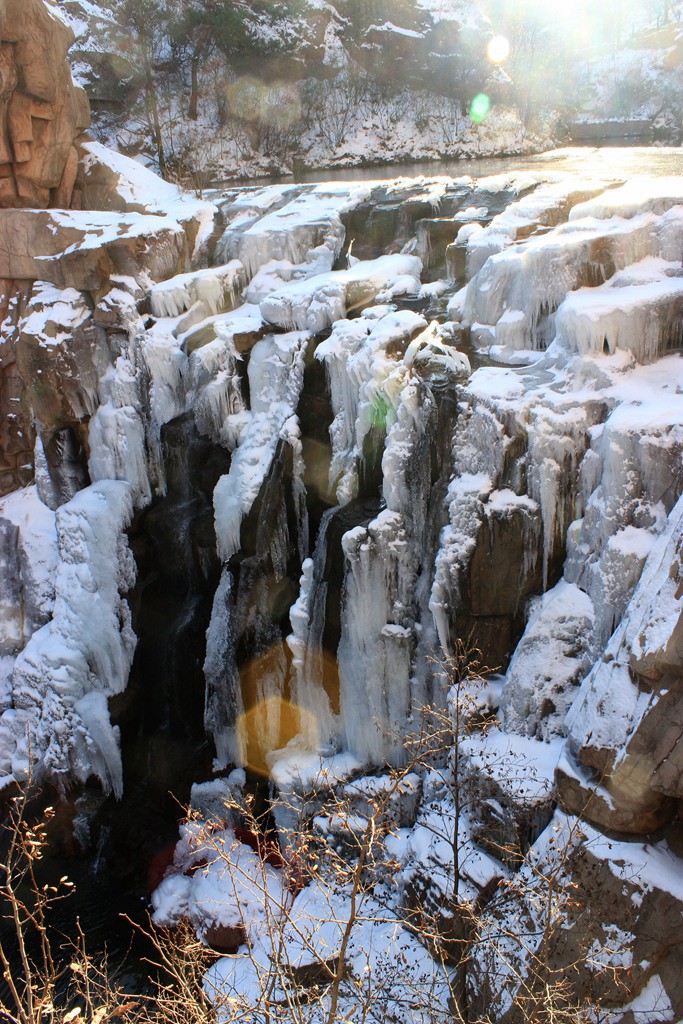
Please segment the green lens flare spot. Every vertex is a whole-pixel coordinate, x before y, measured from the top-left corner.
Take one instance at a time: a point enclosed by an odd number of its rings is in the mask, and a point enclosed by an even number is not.
[[[490,110],[491,105],[489,97],[484,92],[476,95],[472,101],[470,109],[470,117],[472,121],[478,124],[483,122]]]
[[[388,401],[381,396],[375,396],[374,400],[371,407],[371,426],[381,431],[385,431],[387,427],[387,423],[390,406]]]

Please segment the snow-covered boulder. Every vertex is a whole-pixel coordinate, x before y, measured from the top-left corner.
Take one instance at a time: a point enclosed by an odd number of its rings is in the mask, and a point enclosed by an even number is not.
[[[562,741],[540,742],[495,727],[479,732],[472,730],[460,739],[460,781],[463,805],[470,809],[469,827],[472,840],[482,849],[507,865],[518,866],[529,848],[543,831],[553,815],[556,801],[554,773],[561,751]]]
[[[259,304],[262,314],[267,321],[283,328],[307,330],[316,335],[351,311],[377,302],[390,301],[394,296],[417,294],[420,286],[421,261],[417,256],[389,255],[370,261],[357,263],[347,270],[331,272],[288,284],[273,292]]]
[[[563,978],[563,994],[573,1002],[599,1008],[613,1020],[626,1023],[645,1018],[657,1024],[666,1024],[678,1020],[683,1009],[680,956],[683,945],[683,862],[665,840],[644,843],[612,840],[578,819],[558,813],[533,847],[530,858],[510,883],[500,889],[482,913],[468,984],[475,1011],[484,1012],[505,1023],[522,1020],[521,1008],[538,998],[545,1000],[559,978]]]
[[[517,646],[506,675],[501,697],[502,720],[506,729],[514,733],[546,739],[562,734],[565,716],[576,695],[577,689],[592,663],[594,655],[593,623],[595,611],[591,599],[574,585],[562,581],[541,597],[531,613],[524,635]]]
[[[683,598],[680,582],[681,551],[683,544],[683,501],[679,501],[670,516],[666,528],[653,547],[626,614],[594,669],[586,678],[567,717],[568,741],[566,757],[558,769],[558,788],[564,805],[602,826],[618,831],[639,833],[650,832],[668,822],[675,812],[676,802],[683,797],[683,762],[681,758],[681,688],[683,677],[683,641],[681,637]]]
[[[13,209],[4,211],[0,227],[0,274],[3,279],[45,280],[61,288],[73,287],[79,290],[97,292],[105,289],[112,274],[132,277],[144,284],[150,281],[159,281],[187,269],[190,255],[187,235],[179,223],[169,217],[93,211],[44,210],[36,209],[26,210]]]
[[[209,240],[213,230],[216,208],[213,204],[190,195],[172,183],[164,180],[140,163],[93,140],[81,143],[79,170],[77,183],[81,208],[90,211],[111,211],[165,216],[181,225],[188,236],[192,259],[204,258]]]

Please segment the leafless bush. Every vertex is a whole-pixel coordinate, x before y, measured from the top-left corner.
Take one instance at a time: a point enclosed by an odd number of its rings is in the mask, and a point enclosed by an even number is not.
[[[183,830],[174,872],[162,882],[156,906],[167,906],[164,927],[149,927],[156,991],[151,998],[130,995],[113,985],[107,964],[92,961],[80,930],[65,961],[54,956],[47,920],[50,906],[71,888],[66,878],[57,889],[40,885],[35,868],[45,849],[46,823],[27,824],[25,799],[16,800],[7,826],[7,846],[0,893],[12,930],[12,949],[0,943],[0,963],[10,995],[0,1010],[10,1024],[71,1024],[78,1019],[145,1024],[203,1024],[216,1016],[220,1022],[259,1024],[490,1024],[501,1018],[500,991],[508,992],[507,1017],[520,1024],[577,1024],[600,1021],[599,1006],[571,984],[575,972],[587,969],[591,956],[601,969],[619,974],[609,950],[575,948],[568,963],[554,957],[558,934],[581,911],[581,898],[571,869],[584,841],[578,819],[551,834],[542,853],[513,842],[492,844],[499,866],[484,887],[473,884],[469,860],[472,854],[470,824],[478,799],[469,774],[468,749],[478,740],[480,768],[513,782],[527,778],[531,768],[524,760],[486,745],[487,734],[496,724],[484,697],[488,673],[472,641],[457,641],[449,654],[435,657],[433,667],[449,692],[445,706],[419,708],[417,733],[406,739],[406,765],[367,776],[339,772],[322,759],[320,771],[282,785],[273,805],[278,833],[249,796],[233,796],[217,811],[190,814]],[[418,814],[415,826],[436,839],[437,860],[420,860],[423,877],[397,886],[397,874],[406,867],[396,854],[404,826]],[[233,951],[216,950],[228,936]]]
[[[447,152],[452,152],[462,140],[468,124],[468,120],[463,110],[461,100],[452,97],[442,96],[435,96],[431,98],[433,128],[439,148]]]
[[[330,150],[334,151],[344,144],[360,115],[362,118],[368,96],[368,84],[365,76],[345,69],[334,78],[329,80],[310,79],[305,83],[302,95],[304,124],[313,131]]]
[[[177,869],[190,877],[202,872],[202,893],[212,875],[220,881],[215,901],[188,910],[193,927],[206,935],[214,917],[227,919],[240,936],[238,952],[219,957],[204,981],[221,1020],[276,1021],[283,1024],[379,1024],[408,1015],[427,1024],[463,1023],[490,1024],[496,1017],[481,1000],[498,971],[509,991],[515,1019],[525,1024],[573,1024],[600,1018],[595,1002],[575,994],[567,972],[587,965],[589,951],[580,949],[562,969],[552,961],[556,934],[578,908],[578,895],[570,866],[580,844],[579,825],[551,837],[545,859],[513,842],[498,845],[499,871],[482,890],[470,878],[471,838],[467,829],[478,799],[467,772],[466,739],[481,738],[496,724],[483,699],[487,672],[472,641],[463,641],[434,661],[450,691],[446,708],[420,708],[418,732],[407,740],[407,764],[369,777],[337,777],[322,761],[319,774],[280,790],[276,803],[279,843],[268,840],[266,822],[256,816],[249,799],[227,803],[221,820],[190,819],[184,860]],[[428,878],[397,895],[395,875],[401,866],[391,853],[403,823],[402,801],[415,791],[416,779],[429,788],[440,813],[435,814],[424,794],[420,826],[448,850],[444,885]],[[483,767],[511,781],[526,779],[532,770],[523,758],[495,750],[481,755]],[[244,836],[251,836],[258,855],[245,855]]]
[[[0,865],[0,914],[5,925],[0,932],[0,967],[5,984],[0,997],[0,1018],[12,1024],[71,1024],[86,1019],[101,1024],[132,1022],[138,1020],[144,1005],[143,997],[132,996],[113,980],[105,957],[95,959],[88,953],[85,936],[78,925],[76,935],[65,938],[61,945],[50,927],[50,915],[55,905],[73,895],[73,884],[64,876],[56,886],[40,882],[38,868],[45,851],[47,831],[54,812],[48,807],[37,822],[29,821],[27,793],[32,790],[29,784],[26,792],[12,800],[2,830],[3,861]]]

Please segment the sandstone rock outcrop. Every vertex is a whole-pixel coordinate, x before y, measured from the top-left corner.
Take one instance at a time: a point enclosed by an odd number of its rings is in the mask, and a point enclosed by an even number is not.
[[[105,290],[112,273],[137,278],[145,276],[156,282],[185,269],[189,266],[187,238],[179,224],[167,218],[131,216],[75,211],[7,210],[0,219],[0,277],[17,280],[46,280],[59,287],[84,289],[96,293]]]
[[[75,140],[90,124],[89,104],[85,91],[74,85],[66,56],[74,35],[51,0],[4,0],[0,7],[0,207],[68,207],[71,203],[78,163]]]
[[[44,485],[55,490],[54,501],[61,504],[88,482],[88,424],[100,404],[98,381],[120,354],[119,301],[94,311],[116,277],[124,292],[133,290],[139,299],[149,284],[188,270],[211,236],[215,208],[183,194],[130,159],[108,152],[82,135],[90,120],[86,93],[73,83],[66,54],[75,36],[54,0],[0,0],[0,286],[0,400],[4,414],[0,426],[0,495],[30,483],[38,456],[45,461]],[[33,453],[39,435],[39,454]]]
[[[679,1021],[683,1008],[680,967],[683,944],[683,893],[679,861],[667,837],[656,842],[639,843],[613,840],[575,818],[558,813],[536,846],[533,867],[524,866],[512,883],[502,887],[482,915],[480,940],[475,949],[470,981],[475,1009],[507,1024],[524,1020],[525,1009],[537,998],[546,980],[562,977],[569,1000],[595,999],[613,1022]],[[509,939],[523,930],[526,940],[518,946]],[[563,895],[549,893],[560,877]]]
[[[30,482],[32,478],[33,449],[35,437],[32,413],[25,386],[17,365],[16,350],[18,323],[24,312],[31,286],[26,283],[16,285],[10,281],[0,281],[0,321],[3,325],[0,337],[0,408],[4,412],[0,418],[0,494],[4,494]]]
[[[64,249],[66,238],[53,222],[35,220],[50,214],[29,212],[29,208],[69,207],[77,200],[74,193],[79,157],[75,143],[90,123],[89,105],[85,92],[74,85],[66,55],[74,36],[52,0],[2,0],[0,7],[0,209],[4,209],[1,220],[0,317],[4,323],[0,343],[0,402],[4,414],[0,423],[0,495],[26,484],[32,479],[35,429],[26,387],[17,358],[19,327],[34,279],[50,276],[46,266],[32,260],[42,252],[34,233],[41,224],[50,236],[44,254]]]

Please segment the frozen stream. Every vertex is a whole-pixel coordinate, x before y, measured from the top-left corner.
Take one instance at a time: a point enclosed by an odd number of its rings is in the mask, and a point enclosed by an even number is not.
[[[594,147],[583,146],[557,149],[536,155],[463,160],[424,161],[397,165],[391,164],[351,168],[309,170],[278,178],[247,180],[241,186],[279,181],[286,182],[369,181],[387,178],[443,175],[479,177],[515,171],[563,172],[610,177],[663,176],[683,174],[683,147],[658,147],[636,146]]]

